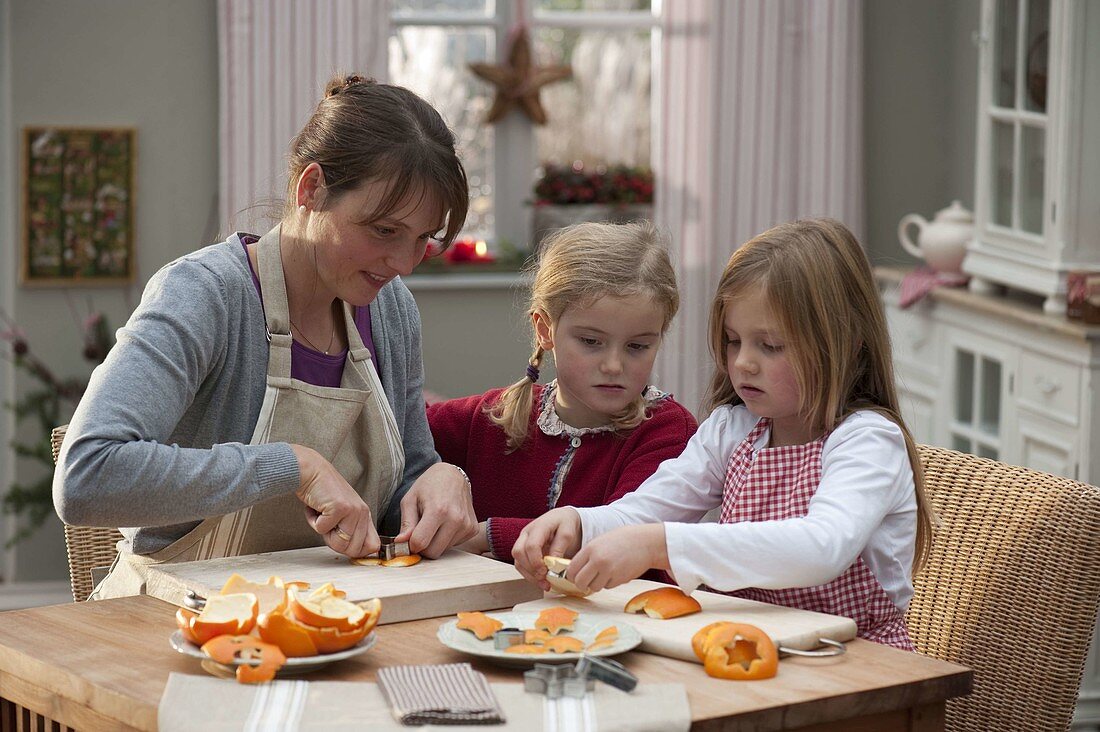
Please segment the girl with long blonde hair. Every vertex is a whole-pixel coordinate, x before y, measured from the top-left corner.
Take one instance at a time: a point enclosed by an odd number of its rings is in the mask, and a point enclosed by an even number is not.
[[[707,399],[708,416],[681,456],[665,463],[637,491],[606,507],[553,511],[530,525],[514,546],[517,566],[529,579],[546,584],[541,555],[552,550],[575,555],[567,576],[580,586],[598,590],[633,579],[649,568],[668,570],[686,592],[702,585],[742,597],[854,618],[861,638],[912,650],[903,615],[912,594],[912,572],[920,567],[930,544],[932,517],[913,440],[899,414],[889,340],[883,310],[867,258],[849,229],[831,219],[812,219],[779,225],[750,240],[732,255],[720,279],[709,319],[714,370]],[[697,524],[708,510],[720,508],[719,523]]]
[[[531,520],[556,506],[600,506],[629,493],[649,477],[663,460],[679,455],[697,426],[693,416],[670,396],[650,384],[654,359],[678,306],[678,292],[665,241],[653,224],[641,222],[624,224],[586,223],[560,230],[544,240],[533,277],[528,313],[533,331],[533,350],[522,379],[505,388],[431,405],[427,413],[437,449],[443,459],[466,470],[472,483],[474,507],[482,530],[462,548],[510,561],[513,541]],[[538,384],[547,354],[553,356],[556,379],[545,385]]]

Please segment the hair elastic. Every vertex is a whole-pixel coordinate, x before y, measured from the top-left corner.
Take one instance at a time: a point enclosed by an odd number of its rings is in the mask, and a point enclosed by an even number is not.
[[[526,376],[533,382],[538,382],[539,378],[539,370],[535,365],[529,364],[526,370]]]

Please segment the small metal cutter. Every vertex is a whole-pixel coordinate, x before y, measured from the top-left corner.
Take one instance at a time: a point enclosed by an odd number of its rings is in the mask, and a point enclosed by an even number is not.
[[[525,642],[525,631],[514,627],[498,629],[493,635],[494,648],[497,650],[505,650],[511,646],[520,645]]]
[[[524,673],[524,685],[527,692],[544,694],[550,699],[557,699],[563,696],[582,698],[594,688],[594,679],[578,675],[575,667],[568,665],[556,665],[536,663],[533,668]]]
[[[614,687],[626,692],[631,692],[638,685],[638,679],[620,663],[608,658],[584,655],[577,662],[575,669],[577,674],[590,679],[597,679]]]
[[[396,542],[396,537],[379,535],[381,545],[377,555],[380,560],[389,560],[399,556],[410,556],[409,542]]]

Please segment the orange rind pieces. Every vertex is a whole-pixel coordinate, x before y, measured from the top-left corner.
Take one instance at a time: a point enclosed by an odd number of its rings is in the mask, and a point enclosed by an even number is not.
[[[253,593],[259,601],[259,613],[261,614],[280,610],[286,606],[286,592],[287,586],[279,576],[272,576],[263,584],[249,581],[235,572],[230,576],[222,587],[219,594],[226,595],[241,593]],[[292,583],[295,587],[305,583]]]
[[[518,644],[507,647],[504,652],[506,653],[519,654],[542,654],[546,652],[542,645],[526,644]]]
[[[303,624],[319,628],[333,627],[342,632],[357,631],[368,619],[368,615],[372,608],[346,600],[346,593],[339,591],[330,583],[326,583],[304,597],[300,591],[295,588],[288,589],[288,608],[292,616]]]
[[[562,653],[579,653],[586,649],[583,641],[573,636],[564,635],[552,638],[544,642],[541,646],[545,652]]]
[[[261,683],[273,680],[276,673],[286,662],[286,656],[278,646],[262,641],[254,636],[224,634],[208,640],[200,649],[216,662],[228,665],[239,663],[236,668],[236,677],[239,683]]]
[[[504,627],[504,623],[479,611],[473,612],[461,612],[457,613],[458,621],[456,625],[457,629],[463,629],[471,631],[480,640],[485,640],[491,637],[498,630]]]
[[[556,635],[563,630],[573,630],[575,622],[579,614],[573,610],[560,606],[555,606],[541,611],[534,624],[536,629],[546,630],[551,636]]]
[[[542,629],[525,629],[524,633],[525,633],[524,643],[529,644],[540,645],[552,637],[548,630]]]
[[[356,603],[365,612],[363,623],[353,630],[344,631],[336,627],[318,627],[301,622],[287,609],[280,612],[261,615],[257,624],[257,630],[261,638],[280,647],[288,657],[299,657],[335,653],[357,645],[376,627],[381,611],[382,603],[378,598]]]
[[[255,625],[259,612],[259,601],[253,593],[234,593],[225,595],[215,595],[209,598],[201,612],[196,613],[186,608],[177,608],[176,621],[185,640],[200,646],[219,635],[244,635],[250,632]]]
[[[591,594],[591,590],[582,590],[570,580],[563,577],[571,561],[572,560],[548,555],[543,557],[543,562],[549,571],[545,578],[553,589],[564,595],[579,597],[585,597]]]
[[[349,559],[350,564],[361,566],[405,567],[415,565],[421,561],[421,556],[418,554],[409,554],[411,555],[398,556],[388,560],[383,560],[376,556],[372,556]]]
[[[644,611],[647,616],[659,619],[669,619],[700,612],[701,607],[698,601],[682,592],[679,588],[670,586],[643,592],[630,599],[624,607],[624,613],[636,613]]]
[[[585,650],[592,651],[611,646],[618,640],[619,634],[618,630],[616,626],[611,626],[599,632],[594,640]]]
[[[705,661],[707,647],[710,633],[716,629],[735,624],[730,621],[718,621],[706,625],[694,634],[691,641],[693,651],[698,659],[702,662]]]

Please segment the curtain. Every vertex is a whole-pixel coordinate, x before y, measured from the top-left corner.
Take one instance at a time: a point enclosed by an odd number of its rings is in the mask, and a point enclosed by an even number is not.
[[[739,244],[775,224],[800,217],[830,216],[845,222],[859,238],[864,232],[862,134],[862,0],[679,0],[665,4],[660,74],[659,131],[654,166],[657,177],[656,219],[672,236],[672,250],[681,293],[681,309],[658,358],[654,382],[698,414],[713,367],[707,341],[707,325],[713,292],[727,259]]]
[[[320,100],[325,84],[337,72],[354,72],[383,81],[387,79],[387,50],[390,8],[388,0],[218,0],[220,141],[219,215],[224,234],[239,229],[263,233],[270,224],[269,213],[280,208],[285,198],[287,154],[291,142]]]

